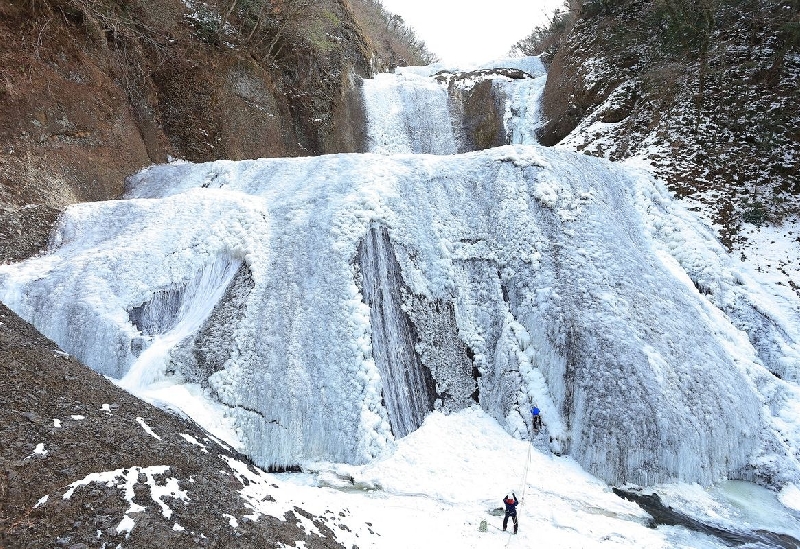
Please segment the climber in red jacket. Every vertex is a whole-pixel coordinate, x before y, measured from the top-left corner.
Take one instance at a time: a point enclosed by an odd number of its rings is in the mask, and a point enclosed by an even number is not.
[[[513,533],[517,534],[518,527],[518,523],[516,507],[519,503],[514,493],[512,491],[512,498],[509,498],[507,494],[503,500],[505,507],[505,516],[503,522],[503,531],[506,531],[509,516],[513,521],[513,527],[514,525]]]

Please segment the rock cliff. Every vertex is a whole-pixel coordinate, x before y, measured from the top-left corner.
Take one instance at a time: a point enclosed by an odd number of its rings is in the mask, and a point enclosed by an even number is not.
[[[800,78],[800,6],[796,0],[723,0],[695,2],[680,0],[596,0],[573,3],[578,13],[551,60],[542,111],[548,121],[540,137],[545,145],[560,143],[586,153],[616,160],[643,156],[678,196],[689,198],[708,213],[726,246],[735,247],[742,243],[741,224],[779,222],[797,213],[800,190],[800,97],[797,84]]]

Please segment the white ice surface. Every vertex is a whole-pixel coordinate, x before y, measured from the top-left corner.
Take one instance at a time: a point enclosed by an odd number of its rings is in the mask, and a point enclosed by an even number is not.
[[[779,501],[785,506],[796,511],[800,511],[800,489],[797,485],[792,483],[785,486],[778,495]]]
[[[369,151],[377,153],[455,154],[456,150],[455,141],[447,106],[448,102],[447,88],[432,79],[410,73],[380,74],[364,82],[363,88],[369,130],[367,136]]]
[[[593,473],[610,482],[656,483],[677,480],[706,483],[730,476],[765,473],[777,485],[797,478],[798,421],[796,385],[772,377],[764,366],[765,356],[789,373],[798,370],[798,313],[788,295],[781,302],[734,266],[715,238],[670,199],[665,188],[644,174],[580,155],[533,146],[514,146],[461,155],[348,155],[152,167],[134,178],[128,200],[75,206],[63,218],[53,253],[0,269],[0,297],[64,348],[102,371],[124,374],[122,385],[158,401],[157,390],[191,416],[192,403],[204,403],[199,422],[219,425],[261,464],[289,464],[322,459],[360,463],[380,456],[394,445],[381,399],[382,381],[372,356],[370,315],[358,288],[353,266],[360,241],[373,226],[387,227],[408,289],[425,299],[453,302],[459,338],[474,351],[482,406],[511,432],[526,439],[527,408],[538,399],[557,452],[568,452]],[[246,268],[250,283],[221,331],[226,337],[203,351],[222,356],[207,382],[211,390],[187,395],[191,353],[173,354],[174,346],[194,337],[241,268]],[[144,303],[164,303],[142,317],[165,333],[144,334],[132,324],[132,310]],[[756,350],[743,330],[757,322],[760,340]],[[174,215],[169,226],[162,221],[166,211]],[[135,344],[145,345],[137,361]]]
[[[425,70],[408,68],[364,84],[374,154],[158,166],[134,176],[125,200],[76,205],[62,217],[49,254],[15,265],[0,266],[0,298],[71,354],[152,401],[179,408],[264,465],[332,460],[359,464],[390,454],[396,445],[382,397],[386,385],[373,356],[371,316],[359,287],[358,249],[369,231],[385,227],[409,293],[436,310],[442,302],[452,307],[456,330],[437,343],[444,348],[458,339],[473,355],[481,406],[517,439],[529,439],[526,410],[534,401],[541,407],[546,431],[533,441],[536,447],[571,455],[590,472],[611,483],[712,482],[728,478],[756,478],[778,488],[799,481],[800,429],[800,310],[796,293],[765,280],[726,253],[709,229],[670,197],[664,186],[630,165],[618,166],[565,151],[521,145],[456,156],[444,86],[421,77]],[[525,144],[535,135],[541,80],[523,79],[508,87],[506,125],[513,140]]]
[[[285,520],[284,514],[297,506],[321,517],[342,545],[390,549],[446,546],[463,548],[540,547],[579,548],[610,547],[675,548],[719,548],[728,546],[721,541],[677,527],[646,528],[648,517],[637,505],[615,496],[607,486],[584,472],[574,460],[541,453],[526,442],[515,439],[476,406],[448,416],[433,412],[419,430],[398,442],[397,450],[390,456],[361,467],[319,462],[306,473],[278,475],[254,472],[241,463],[229,461],[233,474],[247,481],[241,492],[253,519],[263,514]],[[767,522],[754,519],[759,509],[737,506],[698,487],[680,485],[676,488],[689,494],[682,503],[700,519],[711,518],[700,509],[701,503],[729,516],[716,521],[722,527],[735,528],[740,520],[759,527],[779,528],[781,520],[790,521],[789,510],[772,508],[776,519]],[[490,513],[502,507],[502,498],[511,490],[522,500],[518,508],[520,529],[516,537],[500,530],[503,517]],[[488,521],[487,533],[478,532],[481,520]],[[301,519],[302,526],[316,532],[311,522]],[[791,527],[775,530],[793,534]]]

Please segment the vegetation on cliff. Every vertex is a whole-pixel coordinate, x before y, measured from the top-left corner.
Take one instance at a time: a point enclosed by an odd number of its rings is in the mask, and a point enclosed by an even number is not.
[[[540,138],[546,144],[562,143],[588,153],[616,160],[640,156],[646,158],[677,195],[687,197],[709,212],[724,242],[732,248],[741,243],[741,223],[776,223],[797,213],[800,196],[800,135],[797,130],[800,125],[800,3],[796,0],[704,0],[696,3],[683,0],[590,0],[570,2],[569,9],[516,45],[527,53],[544,53],[550,67],[543,108],[547,121]]]

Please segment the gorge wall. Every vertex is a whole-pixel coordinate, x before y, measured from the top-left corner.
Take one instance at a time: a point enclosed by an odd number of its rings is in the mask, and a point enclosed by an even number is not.
[[[0,262],[19,260],[42,250],[59,212],[72,203],[117,198],[123,190],[124,178],[148,165],[165,162],[171,157],[197,161],[309,155],[363,150],[363,115],[358,88],[359,79],[395,65],[400,57],[411,63],[424,63],[425,48],[403,26],[389,26],[386,12],[373,0],[288,0],[183,2],[179,0],[133,1],[122,5],[109,0],[39,0],[21,3],[0,2]]]
[[[721,0],[694,2],[679,0],[595,0],[570,3],[576,18],[552,55],[542,109],[547,122],[540,135],[543,145],[559,144],[588,154],[616,160],[643,156],[677,196],[687,198],[707,212],[710,220],[719,227],[719,237],[730,248],[739,248],[745,239],[741,226],[780,222],[796,215],[800,201],[800,134],[797,130],[800,125],[800,5],[795,0]]]

